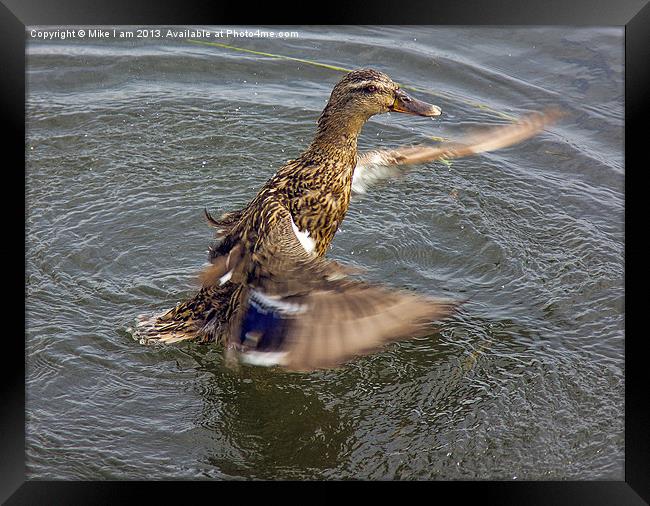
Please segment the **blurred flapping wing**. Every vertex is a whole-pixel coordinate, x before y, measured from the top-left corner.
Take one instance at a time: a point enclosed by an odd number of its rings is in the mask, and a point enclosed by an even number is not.
[[[523,141],[537,134],[564,115],[560,110],[552,109],[542,112],[538,112],[527,115],[508,125],[484,128],[480,131],[468,135],[456,142],[443,142],[435,146],[420,145],[384,150],[371,151],[359,155],[353,178],[352,189],[354,194],[363,194],[372,184],[403,172],[405,166],[440,160],[446,160],[463,157],[507,147]]]
[[[379,349],[388,342],[425,334],[431,332],[430,323],[450,315],[457,305],[457,301],[429,298],[364,282],[349,276],[355,271],[341,264],[307,252],[296,235],[289,211],[281,217],[254,250],[241,259],[248,266],[230,280],[245,285],[241,295],[239,316],[233,320],[228,346],[238,350],[243,361],[259,365],[278,365],[288,369],[305,371],[336,366],[358,355],[367,354]]]

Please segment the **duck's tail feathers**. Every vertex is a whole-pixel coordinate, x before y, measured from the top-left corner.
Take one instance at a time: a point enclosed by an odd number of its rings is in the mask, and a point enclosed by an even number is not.
[[[203,288],[190,299],[180,303],[164,313],[143,315],[139,316],[135,328],[132,332],[133,336],[142,344],[172,344],[185,341],[196,341],[200,343],[220,342],[228,330],[228,326],[232,313],[237,312],[239,296],[238,286],[228,282],[224,286],[209,288]]]
[[[236,211],[224,213],[219,219],[215,219],[205,207],[204,212],[207,221],[210,226],[216,229],[217,238],[223,237],[229,234],[235,226],[240,220],[242,215],[242,211]]]
[[[174,314],[178,308],[174,308],[163,313],[151,314],[143,314],[138,316],[135,327],[131,332],[134,338],[144,345],[165,344],[174,344],[183,341],[188,341],[195,340],[198,334],[192,323],[181,319],[174,319]]]

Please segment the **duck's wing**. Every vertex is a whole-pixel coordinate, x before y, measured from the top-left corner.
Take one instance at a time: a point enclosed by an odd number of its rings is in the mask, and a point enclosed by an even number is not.
[[[366,152],[359,155],[357,165],[353,174],[352,191],[356,194],[366,193],[367,189],[374,184],[385,179],[405,172],[405,168],[411,165],[434,161],[442,159],[446,160],[463,157],[507,147],[523,141],[537,134],[564,115],[561,111],[554,109],[527,115],[508,125],[492,127],[485,127],[479,131],[469,134],[455,142],[443,142],[434,146],[421,145]]]
[[[340,263],[312,255],[305,250],[295,233],[289,211],[274,224],[254,252],[242,256],[241,261],[248,268],[234,269],[238,273],[231,275],[231,281],[244,284],[237,315],[231,323],[229,346],[239,351],[242,360],[259,365],[278,365],[291,370],[310,370],[337,366],[357,355],[367,354],[379,349],[388,342],[432,332],[430,323],[449,316],[459,303],[453,300],[428,298],[406,292],[364,282],[350,276],[350,269]],[[213,281],[221,277],[205,276],[204,280]]]
[[[253,363],[277,364],[291,370],[307,371],[322,368],[335,367],[357,356],[369,354],[377,351],[390,342],[433,333],[432,323],[452,314],[458,303],[451,300],[433,299],[357,281],[324,286],[299,298],[285,299],[279,302],[291,304],[287,307],[278,304],[278,300],[259,300],[257,291],[252,294],[249,308],[236,336],[244,352],[244,358]],[[269,326],[259,315],[266,316],[267,312],[280,322]]]

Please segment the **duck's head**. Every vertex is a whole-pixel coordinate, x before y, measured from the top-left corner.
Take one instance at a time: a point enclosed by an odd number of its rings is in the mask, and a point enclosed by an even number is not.
[[[365,120],[374,115],[389,112],[397,112],[429,117],[437,116],[441,114],[440,108],[422,101],[412,98],[399,87],[388,75],[373,69],[359,69],[349,73],[338,82],[332,92],[326,110],[331,114],[335,112],[343,113],[347,116],[353,116]]]

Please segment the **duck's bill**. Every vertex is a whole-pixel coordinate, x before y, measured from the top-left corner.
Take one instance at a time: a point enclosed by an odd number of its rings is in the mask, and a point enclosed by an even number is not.
[[[413,98],[401,90],[396,93],[395,101],[389,109],[390,111],[411,114],[428,117],[433,117],[441,115],[441,109],[436,106]]]

